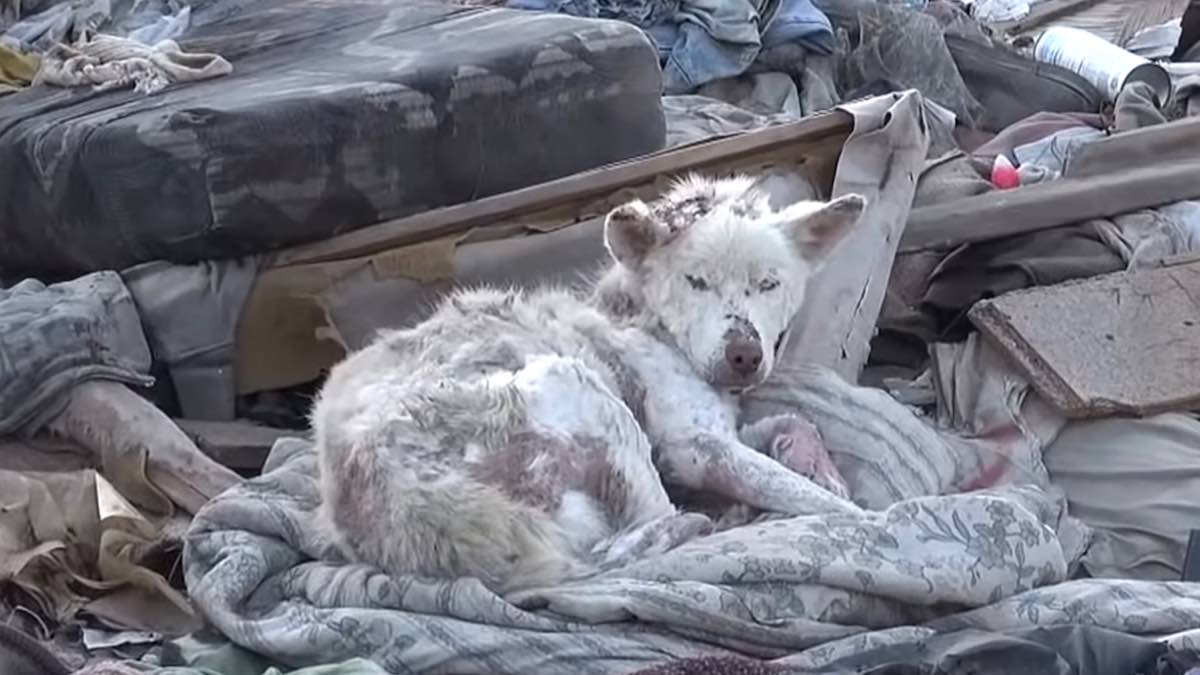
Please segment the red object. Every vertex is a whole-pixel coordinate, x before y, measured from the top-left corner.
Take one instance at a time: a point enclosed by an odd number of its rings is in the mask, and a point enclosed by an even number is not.
[[[1004,154],[998,154],[995,159],[993,166],[990,180],[995,187],[999,189],[1008,189],[1015,188],[1020,186],[1020,178],[1017,170]]]

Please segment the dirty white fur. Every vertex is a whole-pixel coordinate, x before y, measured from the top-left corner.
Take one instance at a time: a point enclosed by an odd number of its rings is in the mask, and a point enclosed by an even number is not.
[[[612,210],[606,221],[605,242],[615,261],[588,296],[552,287],[529,292],[484,288],[460,291],[446,298],[429,319],[413,328],[388,333],[333,369],[312,414],[320,462],[324,515],[346,555],[394,574],[476,577],[499,592],[550,584],[687,540],[711,525],[703,516],[676,513],[663,481],[713,493],[764,510],[793,514],[857,509],[851,502],[818,486],[769,456],[772,438],[795,426],[774,418],[753,429],[736,430],[737,393],[761,383],[770,372],[787,328],[802,305],[807,279],[857,221],[865,203],[856,194],[828,202],[801,202],[775,212],[748,178],[713,180],[693,177],[678,183],[653,207],[636,200]]]

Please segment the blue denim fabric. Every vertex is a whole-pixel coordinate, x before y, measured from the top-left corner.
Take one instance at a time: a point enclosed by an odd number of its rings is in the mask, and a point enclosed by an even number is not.
[[[777,12],[769,21],[763,35],[763,46],[767,48],[794,42],[800,44],[810,51],[824,55],[832,54],[834,47],[834,36],[830,20],[826,15],[814,6],[812,0],[783,0]]]
[[[49,286],[34,279],[27,279],[10,288],[0,290],[0,436],[17,435],[36,430],[66,405],[66,394],[78,383],[99,379],[148,387],[154,381],[147,375],[151,366],[151,354],[135,302],[118,274],[107,270]]]
[[[820,55],[832,53],[834,41],[832,27],[827,17],[808,0],[781,0],[772,11],[766,11],[765,0],[507,0],[509,8],[566,13],[577,16],[622,20],[641,27],[657,45],[663,65],[664,88],[667,94],[688,93],[709,82],[742,74],[754,61],[762,48],[794,42]]]

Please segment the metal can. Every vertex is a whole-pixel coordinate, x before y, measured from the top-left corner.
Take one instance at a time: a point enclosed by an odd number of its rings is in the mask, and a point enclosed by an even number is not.
[[[1034,58],[1039,61],[1063,67],[1081,76],[1099,89],[1110,101],[1114,101],[1124,87],[1133,82],[1145,82],[1153,88],[1162,103],[1167,101],[1171,92],[1171,78],[1163,67],[1113,44],[1094,34],[1084,30],[1062,26],[1054,26],[1043,32],[1038,38],[1034,48]]]

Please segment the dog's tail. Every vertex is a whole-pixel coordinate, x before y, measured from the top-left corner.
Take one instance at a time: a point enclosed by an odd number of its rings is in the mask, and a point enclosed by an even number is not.
[[[388,450],[374,447],[340,447],[318,442],[321,461],[322,520],[331,527],[334,541],[351,560],[370,564],[394,575],[413,574],[440,577],[475,577],[499,594],[559,583],[587,572],[586,566],[577,559],[568,540],[548,514],[515,501],[496,488],[452,471],[433,476],[418,475],[394,460]]]

